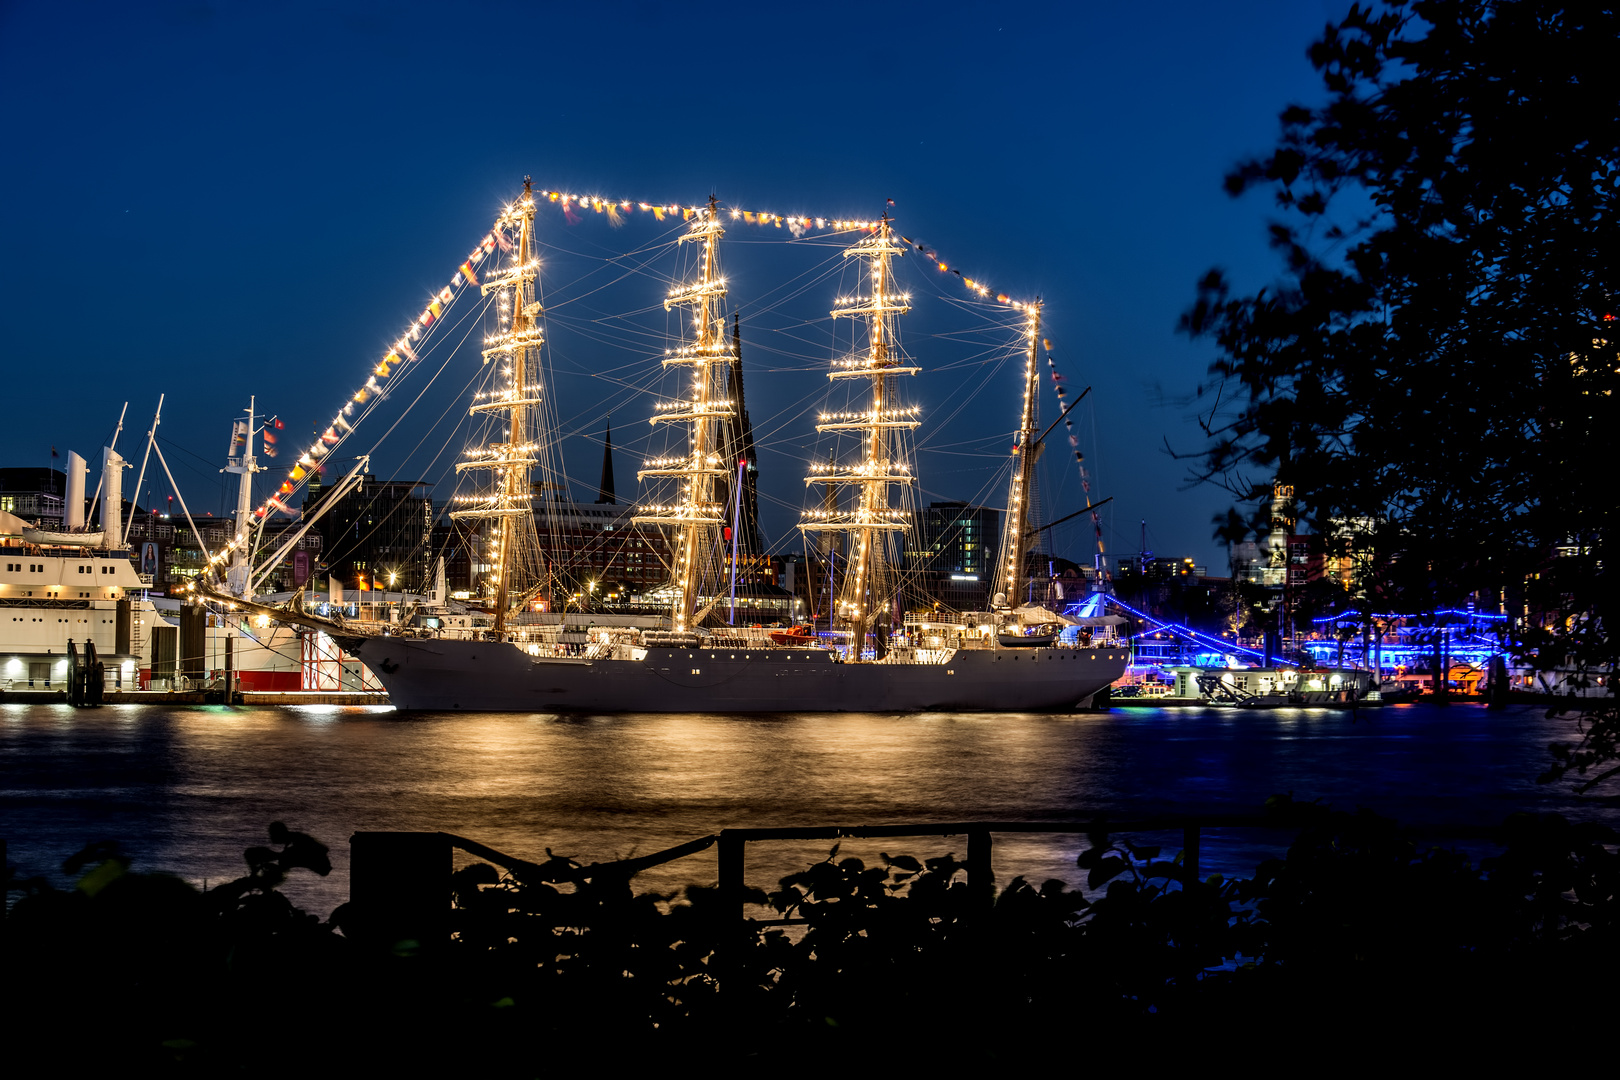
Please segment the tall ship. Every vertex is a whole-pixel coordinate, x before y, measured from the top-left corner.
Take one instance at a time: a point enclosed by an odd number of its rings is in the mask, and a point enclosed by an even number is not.
[[[534,601],[553,585],[536,532],[548,527],[534,474],[545,470],[553,438],[545,428],[541,309],[536,299],[535,198],[526,181],[524,194],[505,211],[497,226],[513,235],[510,252],[477,283],[498,314],[482,353],[497,375],[470,408],[486,436],[455,467],[476,490],[457,496],[452,518],[476,526],[488,545],[484,596],[466,608],[418,606],[388,622],[328,622],[299,606],[259,604],[206,578],[198,583],[203,594],[291,625],[324,631],[375,675],[399,709],[441,711],[744,713],[871,711],[1066,711],[1085,707],[1127,669],[1128,647],[1108,634],[1063,634],[1065,617],[1019,600],[1030,537],[1029,495],[1039,438],[1035,412],[1040,305],[1027,306],[1023,404],[991,611],[962,616],[907,616],[902,600],[906,532],[915,520],[910,435],[922,422],[903,385],[922,370],[901,347],[897,327],[910,302],[895,278],[895,262],[906,253],[886,215],[843,252],[861,282],[856,294],[839,298],[830,315],[854,325],[853,348],[826,374],[851,392],[846,408],[821,412],[814,426],[857,450],[811,467],[805,486],[820,492],[797,526],[810,541],[837,551],[838,578],[826,629],[713,627],[725,591],[729,481],[738,463],[727,459],[723,428],[739,406],[730,393],[738,345],[726,326],[727,283],[720,266],[724,215],[714,199],[692,211],[679,240],[691,274],[661,299],[683,330],[660,360],[680,381],[680,392],[658,405],[650,421],[671,435],[667,453],[647,459],[638,474],[644,496],[631,519],[638,528],[661,530],[669,541],[668,614],[661,619],[597,619],[583,648],[562,647],[558,628],[533,615]]]

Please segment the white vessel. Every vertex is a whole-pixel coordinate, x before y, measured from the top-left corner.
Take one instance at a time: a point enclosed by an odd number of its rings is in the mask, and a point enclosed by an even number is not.
[[[107,687],[136,689],[142,667],[148,664],[152,631],[161,622],[144,592],[150,581],[139,576],[120,542],[124,461],[112,447],[105,448],[99,499],[100,525],[94,532],[85,527],[85,461],[76,453],[69,452],[64,528],[44,530],[31,527],[7,514],[0,523],[0,689],[63,690],[69,676],[70,648],[84,656],[87,644],[104,667]]]
[[[158,559],[147,550],[175,543],[205,551],[222,546],[213,518],[200,530],[181,497],[182,517],[171,520],[123,513],[122,472],[128,465],[112,446],[106,449],[90,525],[86,523],[85,459],[68,452],[63,524],[44,529],[0,512],[0,690],[65,691],[74,655],[101,661],[104,690],[221,691],[381,690],[374,677],[319,629],[302,629],[234,605],[231,598],[207,608],[154,582]],[[252,452],[255,425],[251,406],[228,468],[243,475],[243,500],[255,468]],[[244,559],[232,558],[226,581],[253,587]],[[167,471],[154,436],[161,417],[161,400],[142,464],[142,478],[153,454]],[[252,509],[238,517],[236,536],[246,537]],[[269,535],[281,545],[289,532]]]

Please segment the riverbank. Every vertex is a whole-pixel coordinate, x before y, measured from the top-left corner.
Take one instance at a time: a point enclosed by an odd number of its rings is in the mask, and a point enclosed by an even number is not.
[[[1073,885],[1005,876],[981,837],[966,854],[917,858],[898,832],[882,830],[895,854],[857,859],[840,843],[774,879],[748,874],[738,833],[706,837],[723,851],[720,881],[651,893],[638,869],[673,852],[588,865],[563,857],[524,861],[444,833],[363,833],[353,836],[353,897],[326,918],[296,908],[283,883],[332,872],[331,851],[316,838],[274,822],[242,856],[248,873],[199,891],[102,843],[69,855],[70,889],[23,879],[5,919],[10,952],[0,1004],[16,1030],[10,1044],[32,1057],[62,1049],[166,1074],[283,1074],[290,1060],[312,1076],[479,1069],[507,1073],[665,1067],[698,1051],[709,1067],[758,1069],[763,1062],[870,1060],[938,1046],[972,1067],[1140,1064],[1143,1045],[1162,1063],[1207,1062],[1208,1048],[1264,1020],[1264,1051],[1283,1060],[1321,1059],[1324,1034],[1350,1022],[1356,1038],[1331,1042],[1336,1063],[1373,1067],[1423,1057],[1415,1025],[1454,1069],[1546,1050],[1547,1030],[1606,1031],[1612,996],[1590,990],[1590,975],[1616,963],[1613,829],[1550,815],[1513,814],[1489,832],[1494,854],[1482,861],[1430,844],[1398,821],[1277,797],[1251,818],[1207,821],[1286,832],[1285,852],[1239,875],[1205,874],[1195,821],[1075,823]],[[1145,846],[1122,828],[1146,831],[1176,825],[1187,847]],[[829,841],[849,833],[813,827],[762,832]],[[480,859],[451,872],[452,843]],[[968,835],[1015,824],[964,823]]]

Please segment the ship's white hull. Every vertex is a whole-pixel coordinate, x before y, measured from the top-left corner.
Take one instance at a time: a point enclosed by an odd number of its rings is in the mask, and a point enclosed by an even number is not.
[[[838,663],[826,650],[650,648],[642,660],[538,657],[508,642],[371,636],[340,641],[378,676],[396,707],[414,711],[745,713],[876,711],[1068,711],[1088,705],[1092,697],[1123,674],[1129,656],[1124,648],[960,650],[946,664]]]

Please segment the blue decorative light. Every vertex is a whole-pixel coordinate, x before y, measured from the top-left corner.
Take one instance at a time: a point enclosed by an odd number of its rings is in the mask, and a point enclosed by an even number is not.
[[[1156,630],[1164,630],[1210,649],[1217,650],[1224,667],[1224,656],[1236,654],[1245,654],[1265,660],[1263,651],[1220,640],[1181,624],[1161,621],[1132,607],[1113,595],[1106,595],[1106,601],[1149,624]],[[1279,657],[1272,657],[1280,664],[1293,664]]]

